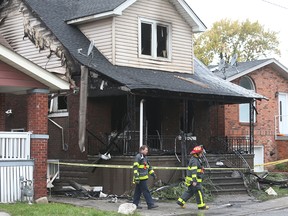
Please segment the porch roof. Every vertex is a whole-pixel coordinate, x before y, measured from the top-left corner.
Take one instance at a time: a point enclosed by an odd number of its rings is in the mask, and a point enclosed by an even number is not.
[[[171,72],[156,70],[142,69],[127,67],[117,67],[111,70],[107,66],[106,69],[98,67],[103,74],[121,83],[131,91],[136,94],[151,94],[153,93],[159,96],[168,96],[167,93],[171,96],[175,95],[185,97],[193,97],[194,99],[222,101],[228,103],[236,103],[247,102],[253,98],[258,99],[266,99],[263,96],[248,90],[228,81],[222,79],[216,76],[202,63],[196,58],[194,58],[194,74]],[[116,69],[116,72],[112,71]]]
[[[258,99],[263,99],[264,97],[217,77],[206,67],[198,60],[194,59],[194,63],[195,74],[190,74],[137,68],[118,66],[112,65],[101,53],[97,48],[93,48],[91,55],[87,56],[82,55],[77,51],[82,47],[82,53],[87,53],[90,42],[84,34],[79,29],[74,26],[66,24],[65,19],[69,14],[69,10],[65,10],[66,6],[56,0],[47,2],[48,1],[28,0],[24,0],[34,13],[38,14],[38,16],[55,35],[77,61],[103,76],[118,83],[133,93],[144,93],[148,96],[157,91],[157,95],[162,92],[165,97],[175,93],[177,97],[193,97],[194,99],[224,101],[227,103],[245,103],[250,101],[255,98]]]
[[[26,93],[26,91],[31,89],[38,88],[46,88],[52,91],[65,90],[71,89],[69,83],[50,73],[26,59],[14,52],[8,44],[4,42],[2,36],[0,36],[0,61],[4,62],[9,65],[16,69],[23,74],[22,81],[18,75],[18,81],[13,83],[19,83],[15,86],[11,86],[10,83],[5,80],[4,83],[2,81],[0,88],[0,92],[8,93],[21,94]],[[3,76],[2,78],[6,77],[4,72]],[[26,74],[27,78],[24,78]],[[35,80],[35,82],[32,81]],[[36,83],[39,82],[39,84]]]

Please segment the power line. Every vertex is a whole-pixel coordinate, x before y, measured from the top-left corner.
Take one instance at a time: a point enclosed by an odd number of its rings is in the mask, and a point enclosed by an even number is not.
[[[279,7],[284,9],[288,9],[288,7],[278,4],[272,2],[267,0],[261,0],[264,2],[271,4],[271,5]]]

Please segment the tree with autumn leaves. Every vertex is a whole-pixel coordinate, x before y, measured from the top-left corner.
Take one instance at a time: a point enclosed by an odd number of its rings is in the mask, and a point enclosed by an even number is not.
[[[279,56],[281,55],[279,48],[278,33],[270,30],[265,30],[264,27],[257,22],[251,22],[247,19],[245,22],[233,21],[228,19],[224,19],[214,23],[211,29],[194,37],[194,50],[195,56],[207,65],[211,64],[215,59],[218,60],[223,59],[226,63],[230,62],[233,55],[237,53],[237,61],[249,61],[275,54]]]

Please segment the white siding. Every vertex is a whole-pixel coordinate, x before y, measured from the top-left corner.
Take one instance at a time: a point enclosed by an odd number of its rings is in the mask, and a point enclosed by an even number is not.
[[[102,54],[111,62],[113,61],[112,59],[113,55],[112,40],[113,18],[109,18],[105,19],[94,22],[83,24],[78,26],[79,28],[88,39],[95,42],[94,43],[95,45]]]
[[[116,37],[115,46],[115,61],[116,65],[128,66],[163,70],[192,73],[193,54],[192,35],[192,29],[184,20],[172,5],[166,0],[139,0],[124,11],[122,16],[115,17],[115,33]],[[138,21],[139,17],[171,24],[172,28],[172,56],[171,61],[164,61],[140,58],[138,55]]]
[[[65,68],[61,66],[61,62],[59,58],[54,55],[52,55],[49,60],[47,57],[51,50],[47,49],[39,51],[31,41],[27,37],[23,39],[24,35],[23,15],[19,10],[19,6],[16,2],[13,8],[14,10],[8,13],[6,18],[0,28],[0,32],[3,36],[8,42],[14,50],[19,54],[45,69],[62,74],[65,74],[66,70]]]

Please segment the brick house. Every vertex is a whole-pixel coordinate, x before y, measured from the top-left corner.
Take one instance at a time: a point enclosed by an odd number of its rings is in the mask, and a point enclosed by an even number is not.
[[[266,97],[267,99],[260,102],[255,102],[254,105],[256,109],[254,116],[255,116],[254,124],[255,164],[261,164],[264,162],[269,162],[288,158],[287,150],[286,150],[288,142],[288,89],[288,69],[275,59],[262,59],[264,60],[259,60],[244,62],[239,62],[232,66],[230,65],[226,67],[221,71],[215,70],[214,73],[220,77],[250,90],[258,93]],[[221,107],[221,122],[224,118],[223,135],[231,137],[232,136],[249,136],[249,116],[250,114],[245,104],[239,105],[226,105]]]
[[[219,148],[210,142],[214,130],[211,123],[217,122],[216,115],[209,115],[216,105],[249,103],[252,107],[254,100],[262,100],[263,96],[245,89],[215,76],[193,55],[192,34],[206,30],[206,27],[184,0],[153,0],[148,2],[144,0],[83,0],[78,1],[60,0],[39,1],[35,0],[13,0],[3,2],[3,9],[0,14],[4,21],[0,25],[0,32],[16,53],[70,84],[70,90],[50,91],[48,99],[48,132],[49,136],[47,159],[58,159],[62,162],[123,164],[130,164],[140,145],[146,143],[150,146],[153,164],[186,166],[187,154],[196,141],[212,151]],[[77,178],[79,183],[104,186],[105,191],[119,194],[130,189],[131,170],[84,169],[78,166],[65,171],[65,167],[61,167],[61,178]],[[245,139],[247,153],[253,154],[253,127],[249,128],[249,137]],[[158,172],[161,178],[168,181],[178,179],[180,173]],[[11,127],[29,128],[20,121],[12,123]],[[14,97],[11,101],[11,107],[23,103]],[[36,193],[36,197],[45,196],[43,185],[41,192]],[[175,157],[176,153],[181,159],[180,163]],[[110,160],[105,160],[109,155],[113,155]],[[43,170],[48,165],[43,161]]]
[[[70,84],[53,75],[14,52],[7,42],[2,38],[0,38],[0,51],[1,55],[0,68],[0,113],[1,142],[0,146],[1,177],[0,175],[1,189],[0,202],[7,202],[19,200],[14,195],[21,194],[12,183],[20,183],[19,174],[25,178],[29,179],[29,172],[30,166],[34,167],[35,193],[36,197],[46,192],[46,165],[42,162],[47,160],[48,131],[47,112],[48,95],[51,91],[68,90]],[[28,138],[31,138],[30,145],[31,151],[24,152],[25,146],[20,147],[20,140],[16,137],[23,136],[16,131],[25,131],[31,133]],[[15,190],[13,195],[7,196],[6,191],[8,181],[11,189]],[[19,142],[14,144],[16,138]],[[13,132],[3,132],[5,131],[15,131]],[[9,141],[9,146],[5,144]],[[14,169],[15,163],[18,164]],[[18,149],[14,148],[18,145]]]

